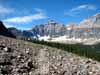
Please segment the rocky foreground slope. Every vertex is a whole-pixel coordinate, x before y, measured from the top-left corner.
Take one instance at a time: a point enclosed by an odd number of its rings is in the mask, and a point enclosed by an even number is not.
[[[0,75],[100,75],[100,63],[96,61],[82,57],[78,56],[74,54],[63,51],[59,49],[49,47],[41,45],[39,45],[23,41],[10,38],[6,37],[0,36]]]

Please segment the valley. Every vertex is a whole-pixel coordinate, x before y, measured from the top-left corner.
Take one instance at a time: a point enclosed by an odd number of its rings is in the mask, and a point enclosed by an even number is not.
[[[100,0],[0,0],[0,75],[100,75]]]

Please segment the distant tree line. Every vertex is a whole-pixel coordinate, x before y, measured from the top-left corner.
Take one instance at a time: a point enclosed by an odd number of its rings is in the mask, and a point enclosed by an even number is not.
[[[100,62],[100,44],[93,45],[89,45],[77,44],[66,44],[62,43],[52,42],[42,41],[44,40],[40,41],[35,39],[36,40],[26,40],[34,43],[50,46],[53,47],[67,51],[78,55],[80,56],[84,56],[88,58],[90,58],[96,60]]]

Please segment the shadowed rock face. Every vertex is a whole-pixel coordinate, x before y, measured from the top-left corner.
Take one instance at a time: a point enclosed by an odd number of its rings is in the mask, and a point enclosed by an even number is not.
[[[1,20],[0,22],[0,32],[6,30],[6,28],[3,24]]]
[[[15,37],[4,25],[2,21],[0,21],[0,35],[7,36],[7,37],[11,37],[15,38]]]

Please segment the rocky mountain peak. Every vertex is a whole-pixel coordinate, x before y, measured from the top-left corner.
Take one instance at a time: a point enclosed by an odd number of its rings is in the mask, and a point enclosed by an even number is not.
[[[68,28],[73,29],[78,27],[78,25],[74,23],[71,23],[67,25],[67,29],[70,29]]]
[[[96,15],[96,22],[100,24],[100,13],[99,13],[97,14]]]
[[[100,17],[100,13],[98,13],[94,16]]]
[[[3,23],[4,22],[0,21],[0,31],[2,31],[6,29],[6,28]]]
[[[96,26],[100,25],[100,14],[99,13],[95,15],[82,21],[81,23],[80,21],[80,25],[93,26],[95,25]]]
[[[56,25],[57,24],[54,20],[50,20],[49,22],[48,20],[48,25]]]
[[[15,37],[5,26],[1,20],[0,23],[0,35],[11,37],[15,38]]]

